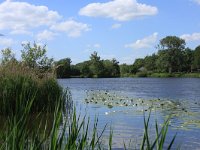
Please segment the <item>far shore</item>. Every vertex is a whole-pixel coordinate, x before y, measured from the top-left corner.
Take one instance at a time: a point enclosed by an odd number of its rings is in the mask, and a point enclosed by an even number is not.
[[[140,72],[136,74],[127,74],[122,76],[116,77],[91,77],[77,76],[73,76],[66,78],[59,78],[57,79],[62,79],[77,78],[200,78],[200,73],[143,73],[141,72],[140,74]]]

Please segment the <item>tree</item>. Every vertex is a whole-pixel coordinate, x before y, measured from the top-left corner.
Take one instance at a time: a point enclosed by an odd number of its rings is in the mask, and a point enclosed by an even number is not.
[[[128,65],[124,63],[125,64],[121,64],[120,67],[120,72],[121,76],[126,76],[132,73],[136,73],[131,71],[134,69],[132,69],[133,67],[133,65]]]
[[[120,76],[120,72],[119,63],[116,59],[111,59],[113,60],[104,60],[103,62],[105,69],[104,73],[104,77],[119,77]]]
[[[183,50],[183,55],[182,60],[183,58],[182,62],[183,61],[182,67],[182,71],[185,72],[192,72],[194,67],[193,63],[194,57],[194,51],[189,48],[186,48],[184,52]]]
[[[89,61],[86,61],[79,63],[75,65],[76,67],[80,72],[80,76],[83,77],[92,77],[92,73],[90,69],[91,62]]]
[[[144,67],[149,71],[155,71],[156,69],[156,62],[157,58],[158,58],[156,54],[151,55],[153,56],[146,56],[144,59]]]
[[[90,64],[90,69],[94,77],[103,77],[104,71],[105,71],[104,67],[103,62],[100,58],[100,56],[98,56],[97,52],[93,52],[95,53],[91,54],[90,58],[91,66]]]
[[[194,53],[194,62],[193,62],[195,69],[198,69],[196,70],[200,69],[200,45],[196,47]]]
[[[144,59],[140,58],[136,59],[133,65],[136,72],[142,67],[144,67],[145,63],[144,64]]]
[[[57,78],[69,78],[71,75],[71,65],[70,67],[71,63],[71,59],[69,58],[64,58],[66,59],[62,59],[55,63],[56,72]]]
[[[165,59],[167,59],[166,62],[167,60],[168,67],[168,71],[169,73],[174,72],[180,71],[181,70],[182,58],[181,60],[182,56],[182,52],[185,48],[185,40],[182,39],[178,37],[174,36],[168,36],[160,40],[160,42],[158,46],[158,49],[161,50],[165,50],[165,51],[167,54]]]
[[[160,50],[158,53],[158,59],[156,61],[156,68],[158,72],[163,72],[161,73],[168,72],[170,67],[169,58],[170,56],[167,50]]]
[[[2,57],[2,61],[0,62],[4,65],[7,64],[7,63],[12,61],[16,61],[15,56],[11,49],[10,48],[6,48],[6,49],[1,50]]]
[[[30,67],[31,68],[36,68],[45,69],[45,70],[50,68],[52,66],[53,60],[52,58],[49,59],[46,55],[47,50],[46,49],[46,45],[41,46],[36,44],[35,41],[32,46],[29,41],[28,43],[24,44],[22,44],[23,48],[21,56],[22,58],[22,60],[25,64],[26,65]]]

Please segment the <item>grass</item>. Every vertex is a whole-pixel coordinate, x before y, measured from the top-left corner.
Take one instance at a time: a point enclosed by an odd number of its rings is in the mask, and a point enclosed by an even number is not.
[[[150,114],[152,113],[149,113],[149,115],[147,119],[147,121],[145,117],[144,118],[144,133],[143,138],[140,149],[142,150],[146,149],[148,150],[152,150],[157,149],[155,150],[160,150],[165,149],[164,148],[164,144],[166,144],[165,140],[167,135],[169,124],[170,118],[169,118],[163,123],[162,127],[159,132],[159,129],[157,121],[155,123],[155,127],[156,137],[155,139],[151,139],[149,133],[149,126]],[[176,135],[174,135],[174,136],[169,144],[166,147],[168,148],[165,148],[166,149],[170,150],[171,149],[176,137]]]
[[[106,125],[100,133],[98,131],[98,119],[95,121],[92,129],[88,129],[90,125],[89,118],[84,117],[81,121],[80,116],[77,117],[75,108],[73,114],[70,120],[64,119],[62,113],[57,106],[55,113],[54,111],[53,124],[51,130],[47,132],[47,123],[43,129],[43,133],[40,129],[41,127],[41,123],[35,130],[28,128],[27,123],[28,125],[28,114],[32,103],[30,103],[22,116],[18,119],[17,115],[10,117],[7,123],[7,127],[5,131],[1,133],[1,145],[0,149],[5,150],[10,150],[15,149],[22,150],[26,149],[37,150],[81,150],[90,149],[88,150],[104,149],[106,148],[110,150],[112,149],[113,132],[110,128],[110,134],[108,144],[107,146],[101,144],[102,136],[106,128]],[[147,150],[151,150],[155,149],[160,150],[164,149],[164,143],[167,149],[171,149],[173,145],[176,135],[173,138],[170,143],[166,146],[165,140],[168,130],[169,123],[169,119],[165,121],[161,129],[159,130],[157,121],[155,127],[156,134],[156,138],[152,139],[149,133],[149,127],[150,113],[147,119],[144,116],[144,133],[140,148],[142,150],[146,149]],[[124,143],[124,149],[126,149],[126,145]]]
[[[0,115],[9,115],[18,113],[26,107],[27,103],[32,99],[34,99],[31,109],[31,112],[35,113],[44,111],[47,112],[54,112],[54,110],[55,106],[60,99],[63,99],[62,102],[65,103],[65,99],[66,95],[63,91],[62,87],[59,85],[53,75],[49,73],[43,74],[42,75],[36,70],[30,69],[22,65],[18,64],[8,64],[8,65],[0,67],[0,106],[4,106],[0,108]]]
[[[9,64],[5,66],[0,66],[0,115],[5,116],[5,122],[3,127],[0,131],[0,150],[22,150],[26,149],[35,150],[61,150],[68,149],[66,150],[104,149],[104,148],[112,150],[113,138],[114,134],[111,128],[107,147],[102,144],[102,136],[107,126],[105,125],[104,129],[100,132],[98,130],[98,119],[95,119],[92,129],[89,129],[90,125],[90,119],[85,117],[82,118],[76,115],[76,110],[71,111],[73,107],[70,94],[68,90],[64,91],[59,85],[53,75],[47,72],[41,72],[26,67],[20,64]],[[169,120],[165,121],[161,129],[159,130],[157,122],[155,127],[157,136],[154,140],[150,138],[149,127],[150,113],[147,119],[144,116],[144,135],[141,144],[141,150],[145,149],[149,150],[156,149],[161,150],[164,146],[169,124]],[[176,137],[176,135],[168,146],[169,150],[172,146]],[[126,149],[126,145],[124,145],[124,149]],[[48,116],[50,116],[50,122]]]

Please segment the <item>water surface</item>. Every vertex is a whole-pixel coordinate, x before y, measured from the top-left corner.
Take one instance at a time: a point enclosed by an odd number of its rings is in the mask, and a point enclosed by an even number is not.
[[[159,123],[162,123],[166,116],[173,113],[168,136],[166,141],[170,141],[174,134],[177,133],[176,146],[180,144],[182,149],[200,149],[200,84],[200,79],[196,78],[134,78],[90,79],[62,79],[57,81],[64,87],[68,87],[71,91],[73,100],[78,112],[82,115],[86,114],[90,117],[91,121],[94,121],[95,116],[98,116],[99,122],[99,129],[103,129],[104,125],[107,124],[111,125],[114,132],[113,143],[114,148],[123,148],[124,141],[127,145],[130,143],[132,148],[138,148],[143,132],[143,113],[147,108],[139,104],[136,106],[126,101],[126,106],[114,105],[110,108],[102,103],[86,101],[86,99],[92,95],[102,96],[101,93],[105,93],[108,95],[108,99],[114,101],[118,99],[123,99],[123,101],[134,100],[141,100],[145,103],[151,100],[160,100],[162,102],[173,102],[176,107],[172,109],[166,109],[164,108],[152,111],[151,123],[152,135],[153,137],[155,135],[153,122],[157,119]],[[106,140],[109,134],[109,130],[107,129],[104,135]]]

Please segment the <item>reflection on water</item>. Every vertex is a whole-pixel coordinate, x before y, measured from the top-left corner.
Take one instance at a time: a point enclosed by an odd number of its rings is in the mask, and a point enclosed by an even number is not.
[[[59,80],[60,84],[65,87],[69,87],[72,93],[73,100],[78,112],[84,115],[87,113],[92,121],[97,115],[99,119],[99,130],[103,129],[104,125],[108,123],[111,125],[114,131],[113,143],[115,148],[122,148],[124,141],[128,146],[129,142],[135,148],[140,140],[143,133],[143,112],[147,111],[153,104],[151,121],[152,119],[152,137],[154,133],[154,128],[153,124],[156,118],[160,124],[171,113],[172,117],[168,136],[167,140],[170,141],[174,134],[178,132],[176,144],[181,144],[181,147],[185,149],[196,149],[200,148],[200,106],[200,79],[190,78],[168,78],[164,79],[150,78],[121,78],[119,79],[67,79]],[[105,138],[109,136],[109,127],[104,134]]]

